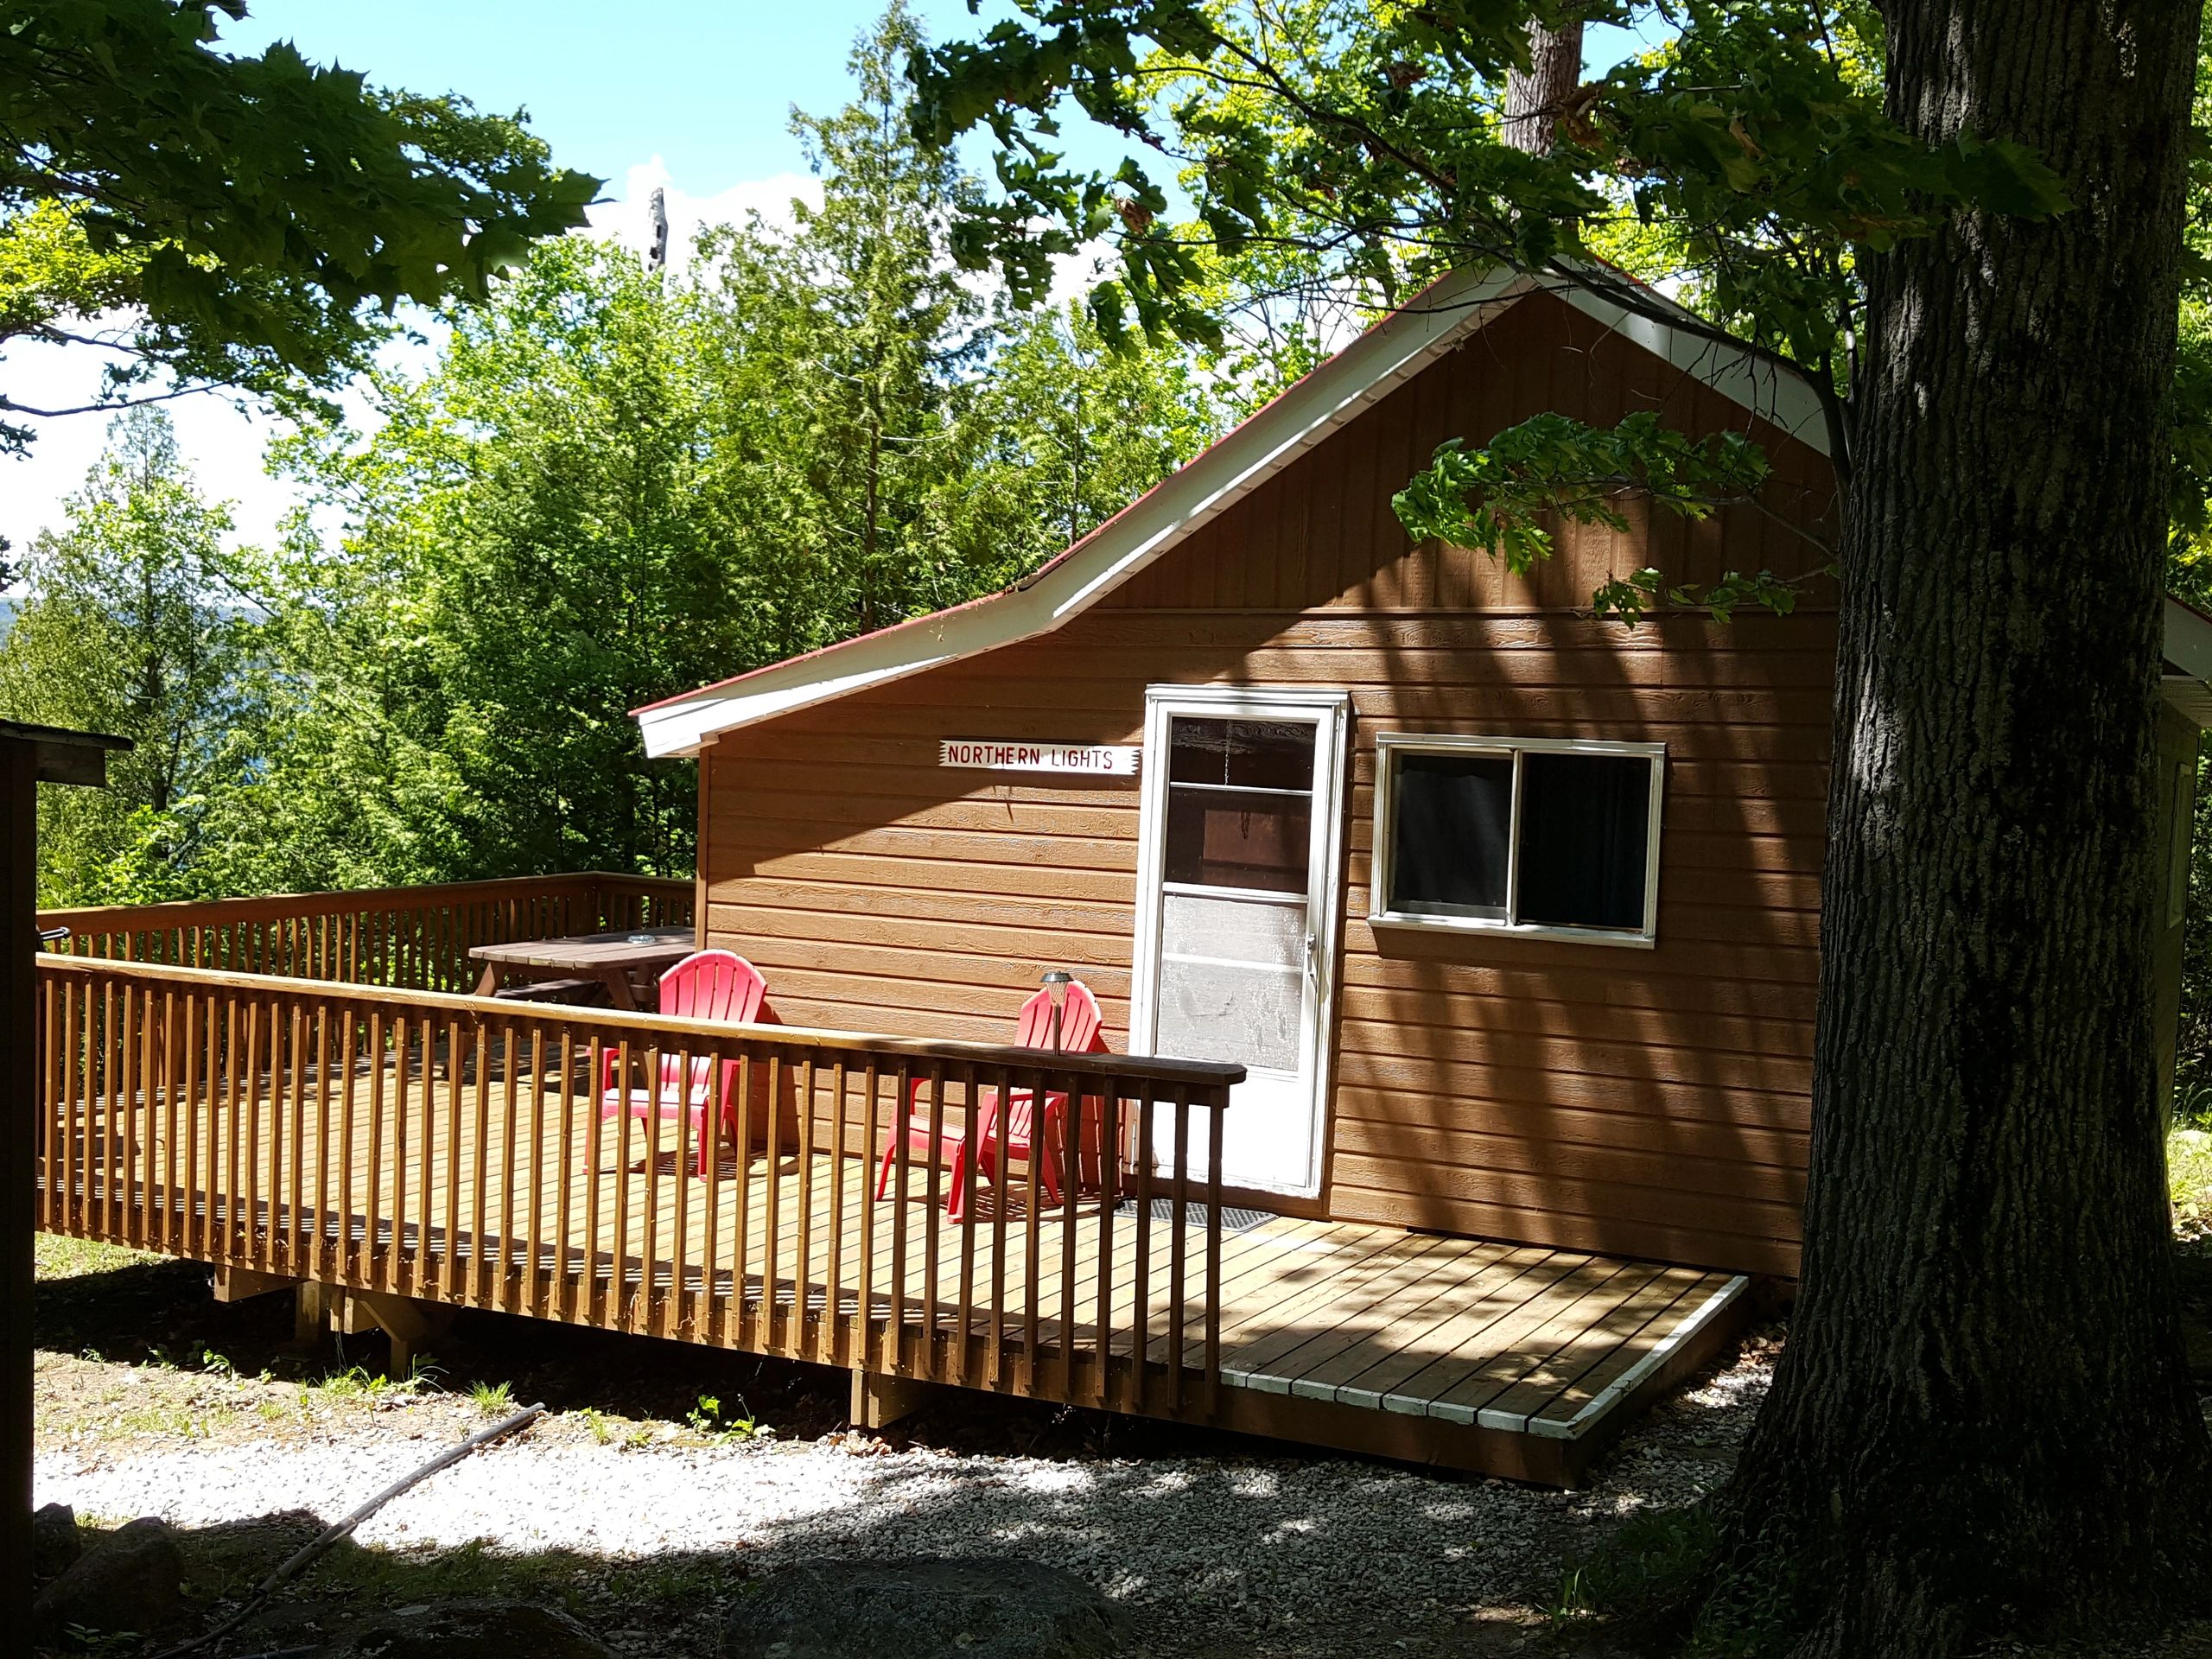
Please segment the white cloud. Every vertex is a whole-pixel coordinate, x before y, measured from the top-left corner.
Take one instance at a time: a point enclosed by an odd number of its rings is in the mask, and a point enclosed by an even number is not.
[[[267,476],[263,458],[268,442],[285,429],[283,421],[254,407],[240,410],[232,397],[203,393],[168,404],[181,449],[208,498],[232,502],[238,541],[270,544],[293,499],[290,485]],[[699,197],[677,188],[660,156],[628,169],[622,198],[591,209],[591,232],[641,250],[647,241],[651,192],[665,190],[672,258],[681,259],[702,226],[740,219],[756,210],[772,225],[790,226],[793,198],[819,205],[821,181],[807,174],[785,173]],[[62,524],[65,497],[79,488],[103,449],[109,415],[84,414],[27,422],[38,435],[28,458],[0,458],[0,531],[21,556],[41,530]],[[0,385],[12,402],[40,409],[73,408],[92,402],[98,393],[103,355],[82,347],[17,341],[0,359]],[[340,398],[351,418],[366,426],[374,423],[359,391],[349,388]],[[391,347],[391,359],[412,368],[425,365],[430,354],[422,346],[405,343]]]

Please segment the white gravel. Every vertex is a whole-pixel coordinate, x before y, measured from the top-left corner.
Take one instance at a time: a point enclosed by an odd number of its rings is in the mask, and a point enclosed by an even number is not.
[[[1343,1459],[1055,1460],[887,1448],[876,1442],[743,1443],[692,1448],[513,1442],[490,1447],[396,1500],[359,1532],[361,1543],[407,1549],[485,1542],[500,1551],[569,1550],[620,1561],[670,1552],[738,1551],[751,1570],[819,1555],[1008,1555],[1058,1564],[1086,1577],[1135,1611],[1161,1601],[1265,1613],[1267,1624],[1328,1624],[1367,1613],[1403,1620],[1516,1601],[1548,1587],[1568,1531],[1601,1517],[1688,1501],[1719,1479],[1768,1372],[1750,1360],[1670,1404],[1645,1423],[1583,1492],[1557,1493]],[[65,1501],[88,1516],[154,1516],[199,1528],[294,1511],[333,1520],[435,1453],[441,1440],[407,1428],[404,1412],[319,1442],[138,1450],[99,1443],[50,1451],[36,1459],[36,1501]]]

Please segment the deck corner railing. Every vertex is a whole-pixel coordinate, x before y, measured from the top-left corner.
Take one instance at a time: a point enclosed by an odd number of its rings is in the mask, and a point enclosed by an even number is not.
[[[695,886],[690,880],[584,872],[437,885],[132,906],[76,907],[41,912],[40,926],[70,930],[56,953],[297,978],[447,992],[467,991],[480,971],[468,953],[480,944],[636,928],[695,925]]]

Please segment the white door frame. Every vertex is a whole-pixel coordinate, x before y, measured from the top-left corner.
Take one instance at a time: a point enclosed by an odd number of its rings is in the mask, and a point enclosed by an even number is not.
[[[1129,1046],[1131,1054],[1153,1055],[1162,902],[1161,868],[1169,776],[1168,721],[1177,715],[1209,719],[1294,716],[1317,725],[1309,874],[1309,920],[1315,943],[1313,1018],[1301,1038],[1300,1070],[1311,1081],[1308,1178],[1294,1185],[1244,1182],[1256,1189],[1298,1198],[1317,1198],[1321,1189],[1332,1094],[1336,963],[1343,912],[1342,859],[1351,708],[1348,692],[1296,687],[1160,684],[1147,687],[1142,767]]]

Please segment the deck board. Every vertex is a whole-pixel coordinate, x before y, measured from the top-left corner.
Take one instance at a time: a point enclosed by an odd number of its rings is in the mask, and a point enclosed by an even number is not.
[[[917,1354],[944,1353],[918,1374],[1095,1403],[1115,1400],[1097,1365],[1076,1359],[1078,1348],[1159,1371],[1177,1344],[1167,1284],[1174,1221],[1122,1202],[1105,1226],[1095,1198],[1036,1211],[980,1187],[963,1223],[945,1217],[925,1160],[909,1160],[906,1201],[874,1199],[875,1162],[857,1133],[828,1122],[795,1136],[785,1122],[742,1159],[723,1146],[711,1181],[696,1177],[688,1130],[660,1118],[601,1118],[588,1092],[542,1090],[527,1074],[495,1077],[488,1089],[395,1066],[338,1074],[296,1065],[234,1104],[206,1090],[133,1095],[128,1111],[79,1110],[55,1160],[57,1216],[76,1230],[216,1262],[254,1256],[285,1271],[352,1286],[854,1365],[911,1370]],[[1268,1427],[1263,1395],[1344,1414],[1422,1421],[1430,1440],[1405,1452],[1485,1467],[1493,1453],[1455,1454],[1448,1437],[1478,1428],[1599,1444],[1641,1389],[1715,1345],[1745,1283],[1727,1274],[1370,1225],[1272,1216],[1223,1234],[1220,1255],[1220,1380],[1236,1420]],[[1189,1227],[1182,1363],[1195,1367],[1204,1327],[1202,1226]],[[1151,1279],[1140,1300],[1135,1270],[1141,1230],[1148,1233]],[[226,1133],[235,1109],[248,1134]]]

